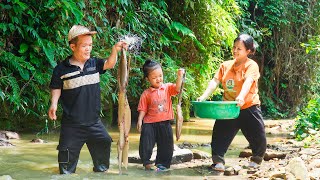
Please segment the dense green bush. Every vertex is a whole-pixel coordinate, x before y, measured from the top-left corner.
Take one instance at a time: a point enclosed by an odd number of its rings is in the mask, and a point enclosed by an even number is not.
[[[294,117],[299,109],[303,107],[313,94],[312,89],[315,89],[316,83],[316,77],[319,66],[317,57],[313,54],[309,54],[305,53],[305,49],[301,47],[301,43],[308,43],[310,35],[318,35],[320,32],[320,24],[318,20],[320,13],[320,2],[311,0],[301,1],[287,0],[283,1],[273,0],[245,0],[243,1],[238,1],[244,13],[238,22],[240,30],[252,34],[258,42],[260,46],[257,53],[257,59],[259,63],[262,78],[260,82],[260,89],[263,108],[265,111],[265,115],[274,118]]]
[[[81,24],[89,27],[99,32],[94,38],[93,56],[107,57],[113,44],[124,34],[136,34],[144,39],[141,53],[132,57],[128,94],[132,112],[136,112],[136,107],[140,94],[148,85],[143,79],[140,69],[145,59],[150,58],[157,60],[163,65],[166,82],[174,82],[176,78],[176,70],[181,67],[186,68],[187,72],[186,91],[183,97],[183,106],[185,119],[189,120],[190,101],[195,99],[202,92],[222,61],[230,59],[233,40],[239,32],[246,32],[254,36],[260,46],[254,58],[259,62],[261,72],[260,89],[264,114],[274,118],[281,118],[293,115],[309,100],[319,94],[319,66],[318,55],[320,27],[318,19],[320,12],[320,3],[312,0],[303,1],[249,0],[238,1],[234,0],[222,1],[200,0],[167,1],[163,0],[152,1],[146,0],[120,0],[116,1],[106,0],[78,1],[66,0],[57,1],[51,0],[40,1],[32,0],[5,0],[0,3],[0,129],[38,129],[44,125],[49,104],[49,83],[53,67],[71,53],[68,47],[67,36],[70,27],[74,24]],[[102,76],[102,101],[103,108],[101,113],[108,122],[114,119],[117,106],[117,70],[113,69]],[[217,99],[222,91],[217,91],[213,99]]]
[[[69,0],[55,1],[51,0],[45,1],[30,1],[8,0],[0,3],[0,35],[0,111],[0,129],[37,129],[45,123],[46,115],[49,104],[49,90],[48,86],[53,68],[57,63],[71,54],[66,37],[70,28],[74,24],[81,24],[89,27],[99,32],[94,38],[93,56],[107,57],[113,44],[118,41],[120,36],[129,33],[138,35],[144,39],[142,53],[132,58],[131,76],[128,89],[129,100],[133,105],[132,110],[137,111],[135,106],[142,91],[146,87],[140,69],[145,59],[152,58],[163,63],[165,72],[171,72],[177,69],[175,60],[165,53],[164,49],[175,49],[179,39],[184,36],[190,38],[192,42],[197,42],[201,46],[191,31],[180,23],[172,21],[167,13],[165,1],[159,1],[155,2],[122,0],[116,1],[87,1],[83,0],[73,1]],[[103,109],[101,114],[106,116],[107,121],[111,121],[117,106],[115,103],[117,99],[117,70],[115,69],[102,76],[102,100]],[[176,77],[171,73],[167,73],[166,81],[173,81]],[[61,117],[60,111],[57,117]]]
[[[295,136],[298,140],[302,140],[309,136],[319,132],[316,131],[320,131],[320,98],[317,99],[314,99],[310,100],[307,106],[300,112],[299,112],[297,117],[296,118],[295,130],[294,131]]]

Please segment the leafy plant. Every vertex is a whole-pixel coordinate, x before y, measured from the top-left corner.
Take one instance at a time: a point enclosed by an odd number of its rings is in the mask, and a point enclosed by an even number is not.
[[[260,45],[257,54],[256,59],[259,64],[262,78],[259,85],[262,96],[262,105],[266,107],[269,115],[276,118],[287,117],[294,117],[298,110],[303,107],[314,92],[312,92],[314,85],[317,68],[319,63],[315,54],[306,53],[304,48],[300,46],[302,42],[306,43],[309,39],[308,35],[316,35],[320,33],[319,28],[319,24],[316,20],[319,15],[319,4],[311,0],[303,1],[298,1],[290,0],[286,1],[266,0],[246,0],[238,2],[243,12],[245,12],[238,23],[240,27],[241,31],[251,33]],[[304,72],[302,77],[298,72]]]
[[[311,135],[317,133],[320,129],[320,120],[319,122],[320,116],[320,98],[316,99],[314,99],[310,100],[307,106],[300,112],[299,112],[297,118],[296,116],[296,121],[294,133],[297,140],[302,140]]]

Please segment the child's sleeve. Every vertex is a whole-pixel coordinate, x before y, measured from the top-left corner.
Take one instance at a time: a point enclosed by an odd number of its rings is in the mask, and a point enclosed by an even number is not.
[[[136,110],[141,111],[147,112],[147,97],[145,91],[141,96],[139,101],[138,108],[138,109]]]
[[[171,83],[167,83],[168,91],[170,95],[170,96],[174,96],[178,94],[179,92],[176,91],[176,84]]]

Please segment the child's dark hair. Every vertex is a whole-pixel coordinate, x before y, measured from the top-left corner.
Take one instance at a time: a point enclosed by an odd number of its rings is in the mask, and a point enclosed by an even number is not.
[[[161,68],[161,66],[158,62],[148,59],[150,60],[146,60],[144,64],[142,69],[144,74],[144,77],[148,77],[149,73],[154,70],[158,68]]]
[[[254,54],[256,50],[257,46],[257,45],[254,40],[253,37],[247,34],[240,34],[234,41],[234,43],[238,41],[242,41],[244,44],[247,50],[249,50],[252,52],[249,54]]]

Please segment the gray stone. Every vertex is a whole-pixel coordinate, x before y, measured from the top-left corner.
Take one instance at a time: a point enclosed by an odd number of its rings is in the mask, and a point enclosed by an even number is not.
[[[173,156],[172,159],[171,164],[177,164],[185,162],[188,162],[192,160],[193,158],[193,154],[191,150],[187,149],[179,149],[181,150],[177,150],[173,152]]]
[[[207,159],[211,158],[211,154],[206,152],[194,149],[191,149],[191,150],[193,154],[193,159]]]
[[[188,162],[192,160],[193,158],[193,154],[191,150],[187,149],[180,149],[179,147],[175,146],[174,145],[174,150],[172,159],[171,164],[177,164],[185,162]],[[134,152],[136,153],[129,154],[129,155],[128,159],[129,163],[142,163],[142,162],[139,155],[138,151]],[[153,150],[152,157],[151,155],[150,161],[154,163],[156,158],[157,150],[156,146]]]
[[[0,175],[0,180],[13,180],[11,176],[9,175],[2,175],[1,177]]]
[[[241,151],[239,155],[239,157],[243,158],[252,156],[252,153],[250,149],[245,149]]]
[[[20,137],[18,133],[10,131],[6,131],[0,130],[0,138],[13,139],[20,139]]]
[[[320,176],[320,168],[317,168],[313,169],[313,170],[309,172],[310,179],[319,180]]]
[[[269,161],[269,160],[277,158],[278,159],[284,159],[286,157],[286,153],[285,152],[281,152],[267,151],[265,154],[264,159],[265,161]]]
[[[307,166],[306,168],[304,161],[299,157],[297,157],[290,160],[290,161],[286,167],[287,171],[292,173],[295,177],[295,178],[303,180],[306,179],[308,179],[308,173]]]
[[[43,143],[47,143],[47,142],[39,138],[35,138],[37,139],[33,139],[29,142],[35,143],[39,143],[42,144]]]
[[[0,139],[0,146],[16,146],[14,145],[8,141],[4,139]]]
[[[312,155],[313,156],[320,153],[320,151],[316,149],[312,148],[305,148],[307,149],[302,149],[299,153],[299,154],[304,155]]]

